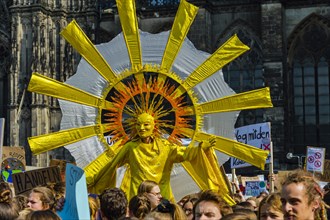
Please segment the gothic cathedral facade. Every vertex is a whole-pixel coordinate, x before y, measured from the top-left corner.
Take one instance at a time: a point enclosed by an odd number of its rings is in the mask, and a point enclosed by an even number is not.
[[[330,159],[329,153],[330,147],[330,4],[328,0],[288,0],[188,0],[200,8],[197,16],[187,36],[198,49],[212,53],[232,35],[236,34],[251,50],[223,68],[224,79],[237,93],[268,86],[271,90],[271,95],[274,108],[269,109],[241,111],[235,127],[264,122],[271,122],[275,169],[284,170],[293,168],[297,165],[284,157],[288,151],[303,156],[306,152],[306,146],[323,147],[327,149],[326,158]],[[121,32],[119,17],[114,0],[1,0],[0,9],[0,118],[5,118],[6,122],[5,127],[4,146],[21,146],[25,147],[27,164],[46,166],[50,156],[67,159],[71,157],[63,148],[55,152],[35,157],[31,155],[27,141],[28,137],[54,132],[60,130],[61,111],[57,99],[28,92],[27,87],[32,72],[37,72],[57,80],[64,82],[75,73],[80,57],[68,43],[61,37],[60,32],[74,18],[94,44],[98,44],[109,41]],[[180,0],[137,0],[136,4],[138,16],[139,28],[143,31],[154,33],[170,30]]]

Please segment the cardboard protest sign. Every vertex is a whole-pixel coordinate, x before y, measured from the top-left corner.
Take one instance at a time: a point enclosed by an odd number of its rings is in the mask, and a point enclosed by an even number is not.
[[[271,132],[270,123],[268,122],[266,123],[262,123],[256,124],[240,127],[235,129],[235,133],[236,139],[239,142],[254,146],[261,149],[268,150],[270,151],[271,143]],[[231,168],[238,168],[251,166],[250,164],[236,158],[231,157]],[[269,155],[265,163],[269,163]]]
[[[90,218],[87,189],[86,179],[84,171],[78,167],[68,163],[66,166],[66,189],[65,202],[64,206],[62,210],[57,212],[61,219],[90,219]]]
[[[2,152],[1,172],[3,180],[7,182],[12,182],[12,174],[24,171],[26,169],[25,152],[24,148],[20,147],[3,147]]]
[[[44,186],[48,184],[46,183],[56,183],[61,182],[60,171],[58,167],[54,166],[55,167],[51,167],[22,172],[13,174],[12,177],[16,196],[18,194],[24,193],[28,191],[37,186]]]
[[[307,149],[306,170],[309,171],[323,173],[324,169],[325,152],[325,148],[312,147],[308,146]]]
[[[264,176],[262,175],[257,175],[259,176],[248,177],[242,176],[238,176],[239,181],[241,184],[241,185],[245,187],[246,186],[246,182],[251,181],[249,182],[254,181],[264,181]]]

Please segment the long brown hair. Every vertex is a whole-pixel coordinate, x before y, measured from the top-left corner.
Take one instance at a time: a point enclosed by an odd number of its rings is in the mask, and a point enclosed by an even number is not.
[[[155,186],[157,186],[159,185],[155,182],[151,180],[147,180],[143,181],[139,186],[138,189],[138,194],[150,193]]]

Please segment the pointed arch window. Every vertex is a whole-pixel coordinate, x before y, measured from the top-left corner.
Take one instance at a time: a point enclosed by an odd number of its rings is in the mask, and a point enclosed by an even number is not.
[[[262,62],[262,53],[261,44],[257,37],[243,27],[239,27],[234,29],[229,36],[236,33],[239,38],[244,44],[248,45],[252,49],[247,52],[227,65],[223,69],[224,79],[236,93],[239,93],[256,89],[264,87],[263,71]],[[263,116],[264,110],[260,109],[255,110],[245,110],[241,111],[236,123],[235,127],[238,127],[251,124],[263,122]]]
[[[292,89],[292,94],[289,98],[289,106],[290,112],[289,117],[290,139],[290,144],[296,153],[305,153],[306,146],[325,147],[329,147],[330,139],[329,130],[330,132],[330,77],[329,73],[330,67],[330,30],[329,26],[321,22],[319,17],[313,16],[300,26],[300,30],[295,35],[289,48],[289,85]]]

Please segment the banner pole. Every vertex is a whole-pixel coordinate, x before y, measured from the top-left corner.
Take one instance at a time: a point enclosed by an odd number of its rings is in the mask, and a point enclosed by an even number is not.
[[[235,182],[236,171],[235,168],[232,168],[231,173],[232,171],[232,181],[231,179],[232,183],[236,183]],[[232,184],[232,189],[233,195],[236,191],[235,184]]]
[[[2,164],[3,154],[3,149],[4,135],[5,119],[6,118],[0,118],[0,169],[2,169],[1,164]]]
[[[269,171],[270,189],[270,193],[274,193],[274,180],[275,176],[274,178],[273,163],[273,142],[270,142],[270,158]]]

